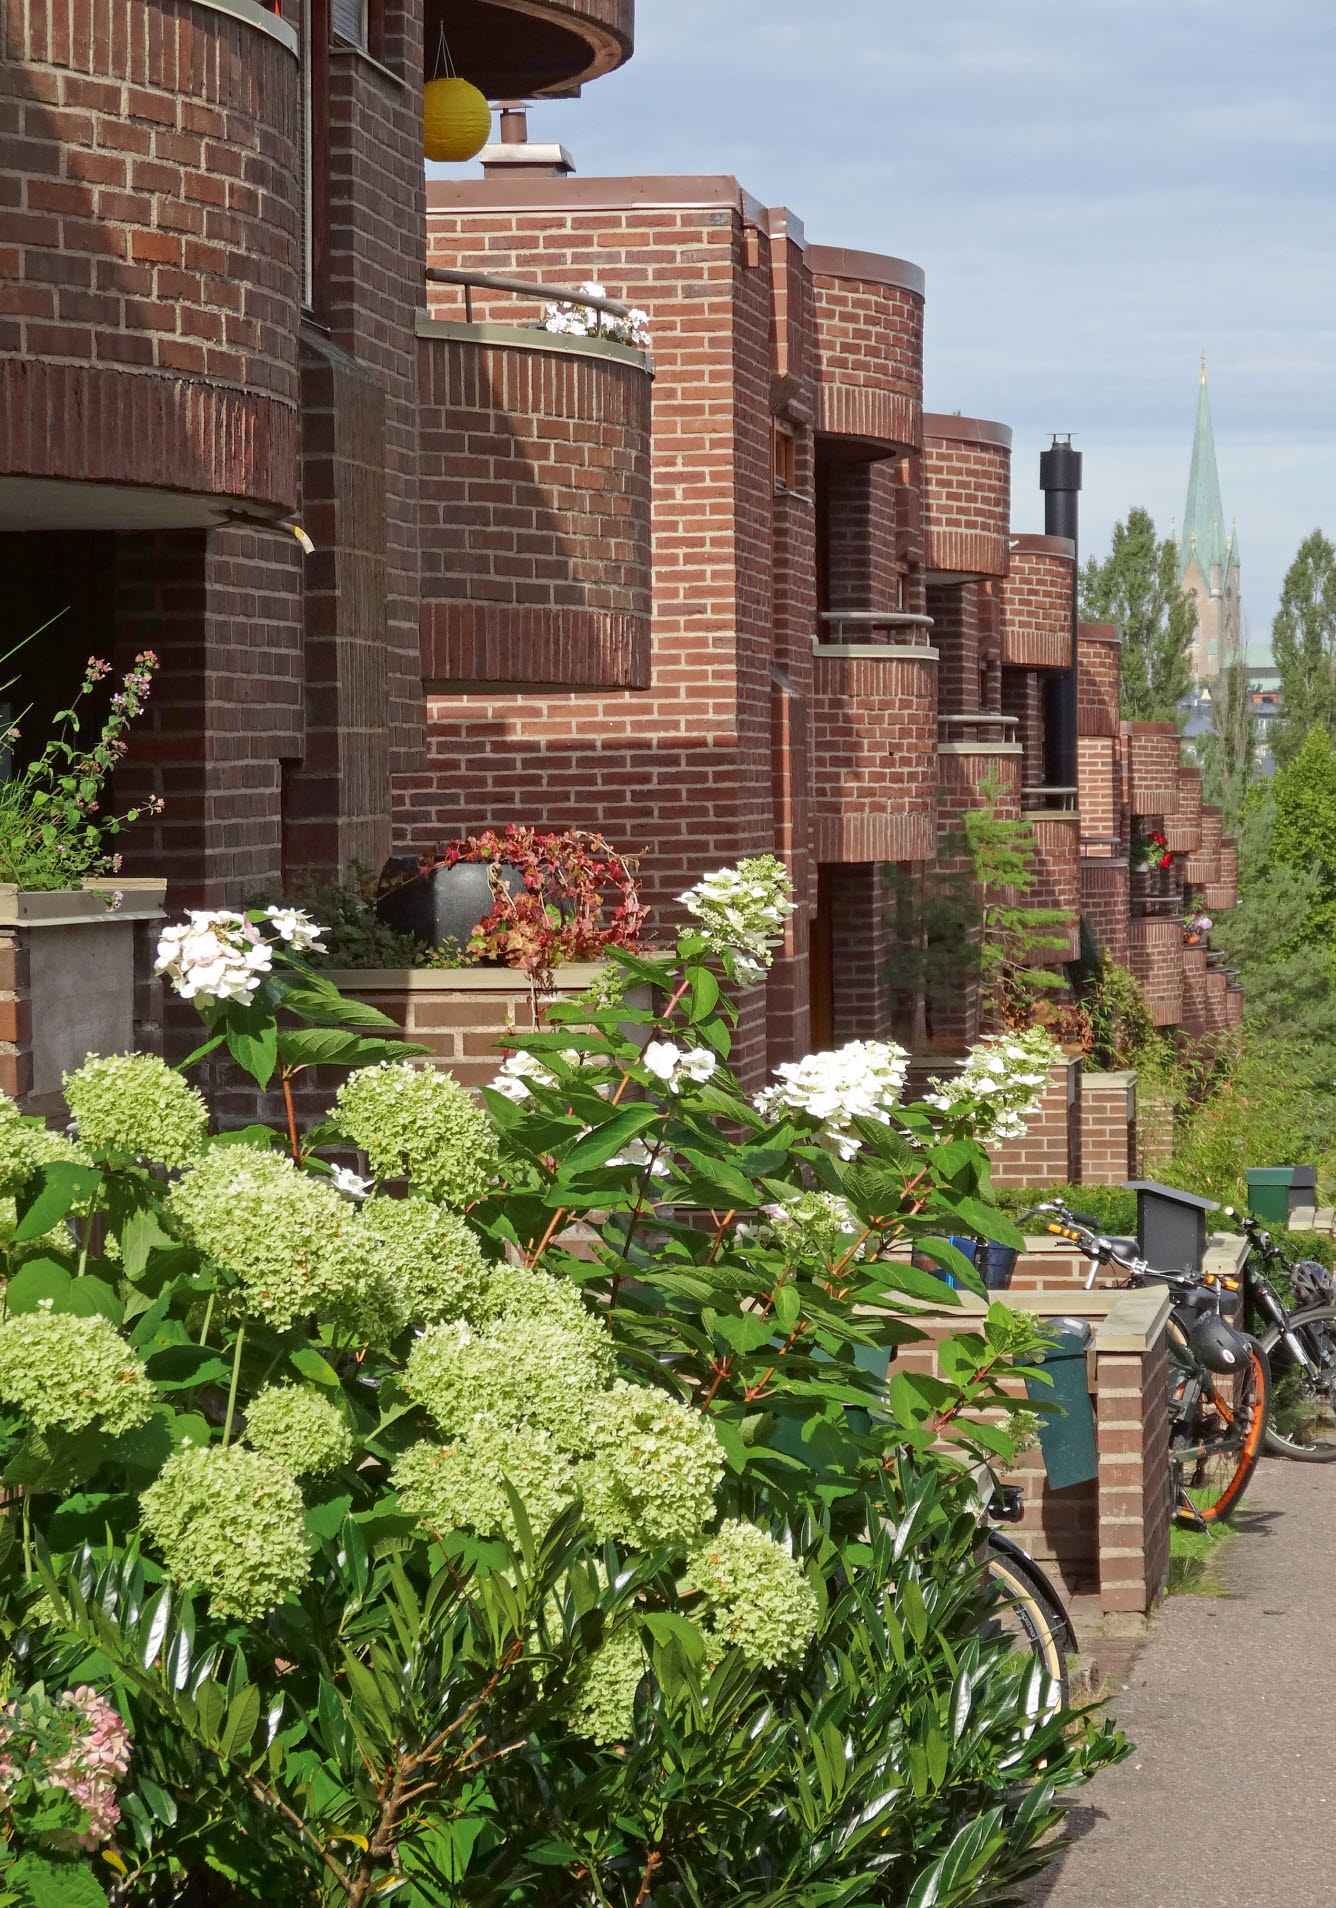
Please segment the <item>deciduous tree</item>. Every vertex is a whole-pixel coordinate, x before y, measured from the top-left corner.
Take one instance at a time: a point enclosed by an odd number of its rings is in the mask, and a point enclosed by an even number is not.
[[[1315,722],[1336,731],[1336,546],[1318,529],[1303,541],[1283,581],[1278,609],[1272,625],[1272,651],[1281,678],[1281,716],[1273,728],[1272,747],[1277,763],[1284,765],[1297,755]]]
[[[1176,547],[1171,539],[1159,539],[1152,516],[1142,507],[1132,507],[1125,522],[1115,524],[1110,552],[1103,561],[1091,557],[1081,573],[1080,608],[1083,619],[1120,624],[1124,632],[1121,713],[1128,720],[1175,720],[1179,703],[1192,687],[1189,653],[1196,626],[1196,606],[1178,588]]]

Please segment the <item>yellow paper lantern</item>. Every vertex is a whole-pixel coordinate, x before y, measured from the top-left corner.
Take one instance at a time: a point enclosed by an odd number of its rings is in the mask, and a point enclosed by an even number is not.
[[[489,141],[492,124],[491,112],[486,96],[476,87],[461,77],[434,79],[426,83],[424,91],[424,147],[426,159],[442,162],[461,162],[474,158]]]

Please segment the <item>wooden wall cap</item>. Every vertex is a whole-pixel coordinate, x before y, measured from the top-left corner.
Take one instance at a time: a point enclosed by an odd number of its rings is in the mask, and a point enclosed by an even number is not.
[[[924,438],[992,446],[1010,450],[1013,439],[1012,428],[1004,423],[952,414],[925,413],[923,417]]]
[[[926,289],[926,274],[922,268],[906,260],[867,251],[811,244],[807,250],[807,263],[813,275],[888,285],[907,290],[922,297]]]

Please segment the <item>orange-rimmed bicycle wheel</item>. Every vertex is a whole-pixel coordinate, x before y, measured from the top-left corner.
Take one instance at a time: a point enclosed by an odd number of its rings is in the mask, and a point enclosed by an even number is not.
[[[1175,1396],[1181,1410],[1171,1426],[1171,1456],[1179,1521],[1194,1526],[1217,1524],[1236,1508],[1253,1474],[1264,1445],[1270,1398],[1269,1362],[1257,1341],[1249,1338],[1247,1362],[1235,1373],[1185,1372],[1180,1359]]]

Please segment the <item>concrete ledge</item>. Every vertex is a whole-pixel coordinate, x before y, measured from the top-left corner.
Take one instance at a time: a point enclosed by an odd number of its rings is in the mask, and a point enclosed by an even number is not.
[[[163,919],[162,902],[167,888],[165,879],[111,877],[105,880],[85,882],[76,890],[26,891],[11,883],[0,883],[0,926],[33,928]],[[119,892],[124,898],[120,907],[112,907],[112,899]]]
[[[539,328],[513,327],[490,323],[470,323],[435,319],[423,310],[416,314],[416,336],[420,339],[438,339],[506,349],[548,353],[565,356],[592,357],[627,365],[653,376],[654,360],[649,354],[611,339],[549,332]]]
[[[258,4],[258,0],[191,0],[191,4],[238,19],[274,39],[296,57],[300,57],[300,42],[295,28],[275,14]]]

